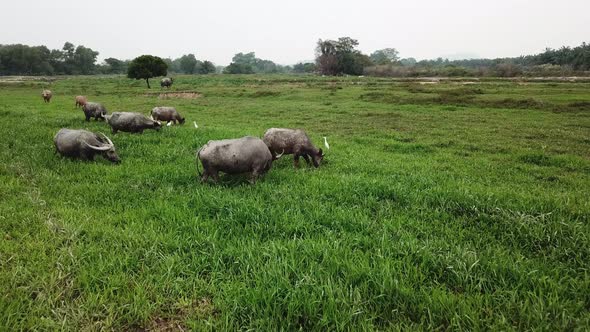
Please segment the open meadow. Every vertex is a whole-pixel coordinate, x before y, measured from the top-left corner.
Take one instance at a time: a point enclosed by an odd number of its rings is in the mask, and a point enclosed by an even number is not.
[[[426,82],[360,77],[329,77],[286,75],[176,76],[171,90],[161,89],[155,78],[149,91],[143,82],[122,77],[62,77],[52,81],[34,80],[0,82],[0,301],[0,330],[255,330],[368,330],[372,329],[561,330],[590,330],[590,82],[553,81],[457,80]],[[327,135],[330,147],[320,168],[304,166],[294,170],[291,155],[276,161],[270,171],[253,186],[245,176],[222,175],[220,184],[201,184],[197,175],[195,152],[209,140],[251,135],[260,137],[270,127],[304,128],[314,143],[321,148]],[[113,133],[103,121],[85,121],[82,111],[73,107],[76,94],[104,104],[108,110],[148,113],[154,106],[175,106],[187,123],[141,134]],[[53,135],[63,127],[103,132],[112,139],[122,161],[118,166],[98,156],[93,163],[69,159],[54,154]],[[43,87],[53,90],[53,99],[46,105],[40,96]]]

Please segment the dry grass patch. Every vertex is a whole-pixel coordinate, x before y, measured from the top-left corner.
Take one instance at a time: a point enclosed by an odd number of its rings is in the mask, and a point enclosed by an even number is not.
[[[144,94],[144,96],[149,97],[157,96],[158,99],[195,99],[204,96],[200,93],[192,91],[186,91],[184,92],[172,92],[152,93],[148,93]]]

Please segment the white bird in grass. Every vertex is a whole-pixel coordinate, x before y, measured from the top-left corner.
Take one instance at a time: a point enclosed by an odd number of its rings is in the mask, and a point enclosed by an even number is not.
[[[167,125],[168,127],[172,125],[172,122],[168,122]]]
[[[330,147],[327,141],[327,137],[323,137],[324,139],[324,144],[327,149],[330,149]]]
[[[195,129],[198,129],[198,125],[197,125],[196,121],[193,121],[193,122]]]

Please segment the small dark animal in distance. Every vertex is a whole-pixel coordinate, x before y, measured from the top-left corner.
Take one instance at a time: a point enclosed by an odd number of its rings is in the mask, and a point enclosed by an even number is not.
[[[173,79],[171,78],[163,78],[160,82],[160,84],[162,88],[165,87],[170,88],[173,83]]]
[[[52,91],[47,89],[44,89],[41,94],[44,101],[44,102],[49,103],[52,97]]]

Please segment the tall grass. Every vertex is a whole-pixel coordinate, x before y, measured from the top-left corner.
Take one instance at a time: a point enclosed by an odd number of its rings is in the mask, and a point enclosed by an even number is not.
[[[49,83],[35,82],[0,86],[0,114],[4,121],[0,136],[0,330],[201,329],[318,330],[408,329],[583,330],[590,328],[590,279],[587,272],[590,255],[590,117],[586,105],[590,97],[588,83],[534,83],[523,85],[505,81],[485,81],[465,88],[452,81],[409,89],[407,83],[382,79],[326,78],[306,76],[180,76],[170,91],[198,92],[198,98],[159,99],[140,82],[119,78],[66,78],[49,84],[55,95],[50,104],[43,104],[39,91]],[[303,127],[318,146],[327,135],[331,146],[322,167],[294,169],[292,161],[284,157],[253,187],[244,176],[223,176],[219,186],[198,183],[194,152],[208,140],[263,134],[268,127]],[[81,128],[109,133],[104,122],[85,122],[81,111],[74,108],[74,96],[82,94],[105,105],[109,111],[134,111],[146,114],[155,106],[175,106],[187,119],[187,124],[143,133],[110,135],[123,162],[116,166],[102,159],[87,163],[55,156],[51,137],[62,127]],[[506,99],[539,101],[544,107],[498,102]],[[577,108],[571,112],[557,112],[560,106]]]

